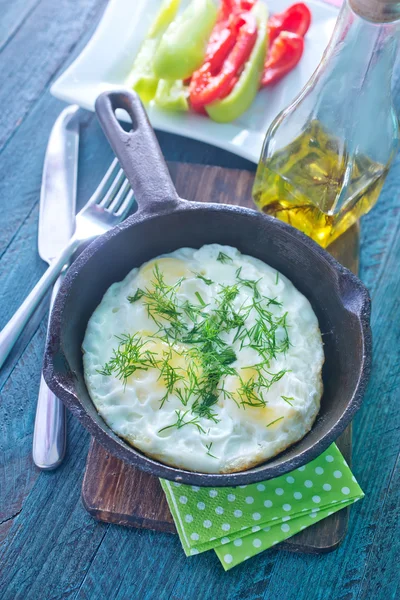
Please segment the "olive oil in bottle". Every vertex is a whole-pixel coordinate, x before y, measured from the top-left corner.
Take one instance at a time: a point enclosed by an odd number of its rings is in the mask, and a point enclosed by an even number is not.
[[[277,152],[268,161],[261,160],[258,167],[253,192],[254,201],[259,209],[298,228],[324,247],[329,244],[372,208],[377,200],[388,169],[383,165],[372,161],[364,156],[355,156],[352,161],[344,144],[334,136],[325,131],[321,124],[315,120],[292,142]],[[339,201],[342,207],[337,211]]]
[[[256,206],[264,212],[282,220],[301,230],[325,248],[373,207],[377,200],[389,168],[397,149],[399,136],[399,124],[392,100],[391,83],[394,62],[397,55],[400,32],[400,0],[343,0],[342,5],[332,37],[318,67],[296,99],[273,120],[266,134],[253,189],[253,196]]]

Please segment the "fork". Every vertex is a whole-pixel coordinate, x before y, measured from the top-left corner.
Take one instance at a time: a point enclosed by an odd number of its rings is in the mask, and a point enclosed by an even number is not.
[[[118,165],[118,160],[114,159],[98,187],[84,207],[76,216],[76,229],[68,244],[54,260],[19,308],[0,333],[0,369],[23,329],[44,296],[59,274],[83,241],[99,236],[123,221],[128,214],[134,200],[133,193],[123,171],[120,167],[114,179],[111,179]]]

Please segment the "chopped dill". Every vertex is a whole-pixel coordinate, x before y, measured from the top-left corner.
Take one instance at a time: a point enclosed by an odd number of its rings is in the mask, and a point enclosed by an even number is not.
[[[204,307],[206,306],[206,304],[202,297],[201,297],[200,293],[196,291],[195,294],[197,298],[198,299],[200,304]]]
[[[279,281],[279,273],[277,270],[276,273],[275,285],[277,285]]]
[[[207,452],[206,454],[213,458],[217,459],[217,457],[215,455],[211,454],[211,450],[213,443],[213,442],[208,443],[210,444],[206,444]]]
[[[206,433],[204,429],[200,425],[198,417],[195,417],[187,421],[184,420],[186,415],[191,411],[189,409],[182,414],[179,410],[175,410],[177,417],[177,421],[170,425],[163,427],[157,432],[160,433],[169,429],[175,427],[179,429],[187,425],[193,425],[197,428],[200,433]]]
[[[133,296],[128,296],[128,301],[131,303],[133,303],[141,299],[145,294],[145,292],[139,288],[138,288]]]
[[[196,278],[197,278],[201,280],[207,285],[209,286],[213,284],[214,282],[210,279],[209,279],[198,273],[196,273]]]
[[[233,262],[231,257],[230,257],[226,254],[220,251],[217,257],[217,261],[218,261],[224,264],[231,262]]]
[[[138,334],[121,336],[111,359],[100,372],[104,375],[114,375],[126,384],[127,378],[137,370],[156,369],[165,387],[165,393],[160,402],[160,409],[172,394],[178,398],[185,410],[176,410],[176,422],[161,429],[160,431],[192,425],[204,433],[200,419],[205,418],[218,423],[218,414],[215,409],[220,398],[232,400],[239,406],[260,407],[267,405],[263,395],[286,374],[286,369],[273,373],[270,365],[279,353],[285,353],[290,346],[286,313],[278,314],[282,304],[276,299],[262,295],[258,286],[260,280],[247,279],[241,276],[242,268],[236,269],[236,282],[232,284],[219,284],[215,292],[212,311],[199,292],[194,292],[199,304],[192,303],[179,297],[179,289],[185,278],[179,278],[173,285],[168,285],[156,262],[149,286],[144,289],[139,288],[127,299],[132,303],[141,300],[147,310],[148,315],[156,325],[158,330],[152,337],[167,343],[167,349],[160,355],[145,349],[146,342]],[[255,373],[248,379],[242,377],[232,364],[238,359],[234,347],[240,349],[248,347],[256,351],[259,356],[258,364],[247,367]],[[238,379],[239,384],[234,393],[225,388],[225,378],[232,375]],[[236,301],[244,287],[252,292],[240,304]],[[217,260],[222,263],[232,262],[232,258],[220,251]],[[177,354],[185,357],[185,367],[177,366],[173,357]],[[195,272],[196,277],[209,286],[215,282]],[[186,344],[181,354],[175,344]],[[293,398],[281,396],[289,404]],[[252,326],[246,325],[251,315]],[[280,273],[276,271],[276,284]],[[271,422],[267,427],[279,420]]]
[[[278,418],[266,425],[267,428],[280,421],[285,418],[283,416]]]
[[[291,406],[293,406],[292,402],[290,402],[294,400],[294,397],[289,397],[281,395],[281,398]]]
[[[104,376],[116,375],[114,376],[123,381],[125,386],[128,378],[138,370],[145,371],[154,366],[154,353],[145,349],[146,343],[139,334],[130,335],[124,334],[115,338],[119,341],[118,347],[113,350],[113,354],[110,360],[104,365],[103,369],[97,371]]]

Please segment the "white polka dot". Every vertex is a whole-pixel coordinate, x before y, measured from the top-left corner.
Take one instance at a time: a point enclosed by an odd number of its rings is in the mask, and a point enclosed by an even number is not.
[[[233,559],[232,555],[230,554],[226,554],[224,557],[224,562],[228,564],[232,563]]]
[[[317,514],[316,512],[312,511],[309,516],[311,517],[309,518],[316,518]]]
[[[213,489],[209,491],[209,496],[212,498],[216,497],[218,494],[219,493],[215,490]]]
[[[204,510],[205,508],[205,503],[203,502],[198,502],[197,504],[197,508],[200,510]]]
[[[291,520],[291,517],[288,515],[282,517],[282,522],[285,522]]]
[[[287,512],[291,510],[291,508],[292,508],[290,504],[285,504],[282,506],[283,510]]]
[[[245,498],[245,502],[248,504],[252,504],[254,502],[254,498],[250,496],[249,496]]]
[[[252,530],[253,533],[259,531],[261,529],[260,526],[254,526],[253,525]]]
[[[212,537],[211,536],[210,541],[213,541],[217,539],[216,537]]]
[[[335,513],[333,511],[329,511],[328,514],[329,517],[331,515]]]
[[[305,512],[309,510],[308,508],[304,508],[303,507],[302,512]]]
[[[242,512],[241,510],[235,510],[233,514],[234,514],[235,517],[241,517],[243,513]]]
[[[283,495],[284,491],[282,488],[276,488],[275,491],[276,494],[280,496],[281,495]]]
[[[254,539],[252,543],[255,548],[259,548],[260,547],[262,543],[260,539],[256,538],[257,539]]]
[[[342,477],[342,472],[338,470],[335,470],[333,474],[335,478],[339,479],[340,478]]]
[[[357,483],[357,481],[354,475],[352,475],[352,481],[355,483]]]
[[[321,500],[320,496],[316,495],[312,497],[312,501],[315,503],[317,503],[317,504],[321,502]]]
[[[306,526],[301,526],[300,530],[302,530],[306,529]]]
[[[172,484],[176,487],[180,487],[182,485],[179,483],[175,482]]]
[[[264,491],[265,489],[265,485],[261,484],[258,484],[257,486],[257,490],[260,491]]]
[[[295,482],[295,480],[292,476],[288,476],[287,478],[286,476],[286,481],[291,484]]]
[[[285,523],[281,525],[281,530],[284,532],[289,532],[290,530],[290,526],[287,524]]]
[[[191,537],[191,539],[195,541],[199,540],[199,536],[198,534],[194,532],[195,533],[192,533],[190,537]]]
[[[216,507],[215,512],[220,515],[224,513],[224,509],[221,507]]]
[[[345,499],[340,501],[342,502],[340,503],[344,503],[349,502]]]
[[[246,485],[237,486],[241,489],[243,489],[247,488],[247,485]]]
[[[304,466],[302,466],[297,469],[297,470],[301,472],[305,470],[306,467]]]
[[[326,483],[324,485],[323,483],[323,488],[325,491],[329,491],[333,488],[332,487],[330,484]]]
[[[221,530],[228,531],[230,530],[230,524],[226,523],[224,523],[224,525],[223,523],[221,527],[223,529]]]
[[[222,545],[229,543],[230,541],[231,540],[227,537],[223,537],[221,540],[221,544],[224,544]]]
[[[341,490],[343,494],[347,495],[350,494],[350,489],[347,487],[343,487]]]
[[[310,480],[306,480],[304,483],[305,487],[310,488],[313,486],[313,482]]]
[[[185,517],[185,521],[188,523],[191,523],[193,520],[193,516],[191,514],[187,514]]]
[[[241,546],[243,543],[242,539],[238,538],[239,539],[235,539],[233,543],[237,547]]]
[[[250,556],[246,556],[244,560],[246,560],[250,558]]]
[[[294,493],[294,497],[297,501],[298,500],[302,499],[302,494],[300,492],[296,492]]]
[[[191,548],[190,554],[193,555],[197,555],[199,552],[199,550],[194,548],[192,550]]]
[[[200,487],[196,486],[191,486],[192,491],[197,492],[201,491],[200,490]]]
[[[180,503],[185,504],[186,504],[188,499],[187,498],[186,496],[181,496],[179,499]]]
[[[316,467],[315,469],[315,473],[319,475],[322,475],[324,473],[324,469],[321,467]]]
[[[253,520],[259,520],[261,518],[261,514],[257,512],[254,512],[252,516]]]
[[[275,516],[274,517],[273,516],[271,520],[273,520],[271,521],[278,520],[278,518],[279,517]]]
[[[228,501],[231,502],[235,501],[236,497],[234,494],[229,494],[227,497]]]
[[[334,460],[333,456],[329,455],[328,454],[325,458],[326,461],[330,463],[334,461]]]
[[[273,542],[272,545],[275,545],[279,543],[279,540],[277,540]]]
[[[203,526],[206,528],[210,528],[212,526],[212,522],[208,519],[203,522]]]
[[[265,532],[269,532],[271,528],[272,527],[267,527],[269,526],[263,528],[264,533]]]
[[[267,501],[264,501],[264,505],[267,509],[268,508],[272,507],[273,503],[269,500],[265,500]]]

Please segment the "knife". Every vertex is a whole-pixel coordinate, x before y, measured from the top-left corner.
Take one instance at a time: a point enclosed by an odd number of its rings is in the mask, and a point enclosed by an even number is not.
[[[67,244],[75,229],[76,192],[79,143],[79,118],[77,114],[79,107],[75,105],[66,108],[58,117],[51,132],[46,152],[43,171],[40,201],[38,243],[39,256],[49,264]],[[38,401],[35,420],[32,453],[34,462],[41,470],[51,470],[59,466],[64,458],[66,447],[66,413],[64,405],[50,390],[41,375]],[[51,298],[50,312],[64,275],[62,272],[54,286]]]

